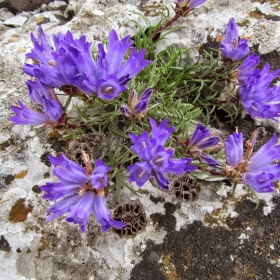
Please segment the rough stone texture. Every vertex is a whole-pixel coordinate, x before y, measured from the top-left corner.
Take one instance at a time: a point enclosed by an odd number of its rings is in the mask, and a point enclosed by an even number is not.
[[[0,2],[0,8],[4,7],[9,9],[11,12],[15,13],[23,11],[32,11],[37,8],[41,6],[43,4],[47,4],[53,1],[53,0],[11,0],[5,0]]]
[[[29,18],[27,18],[23,16],[16,16],[11,18],[10,18],[4,21],[4,25],[16,27],[20,27],[24,25],[28,19]]]
[[[11,28],[0,23],[0,167],[0,272],[1,278],[10,280],[27,279],[107,279],[273,279],[278,280],[280,263],[279,232],[279,193],[277,189],[274,198],[270,195],[261,196],[264,200],[256,211],[250,195],[240,185],[236,191],[236,198],[230,195],[232,188],[227,181],[221,182],[202,181],[199,199],[194,202],[180,201],[170,192],[164,192],[148,184],[139,190],[140,198],[134,196],[124,188],[122,192],[122,201],[140,201],[144,206],[147,219],[147,225],[145,231],[133,238],[127,239],[118,237],[110,231],[102,234],[99,226],[93,215],[89,221],[87,234],[81,234],[78,226],[66,223],[63,217],[50,223],[45,222],[46,210],[52,203],[41,199],[42,193],[39,187],[49,181],[55,181],[47,156],[71,149],[71,142],[57,140],[57,135],[48,130],[42,130],[25,126],[15,126],[7,120],[12,114],[9,106],[19,99],[26,100],[27,93],[24,83],[28,76],[22,74],[21,68],[25,61],[25,55],[31,49],[30,32],[36,33],[40,23],[47,34],[65,32],[70,29],[76,38],[85,34],[94,47],[107,36],[110,29],[114,27],[120,36],[131,35],[138,31],[132,20],[145,24],[143,19],[132,11],[144,14],[153,23],[160,21],[159,8],[161,1],[76,0],[70,1],[65,11],[48,11],[47,5],[32,12],[24,12],[17,14],[30,19],[21,27]],[[169,34],[158,50],[172,43],[192,48],[193,60],[197,59],[199,54],[197,47],[208,49],[216,44],[215,39],[218,34],[222,34],[230,17],[234,16],[240,27],[241,36],[251,36],[250,43],[252,49],[262,54],[262,63],[270,61],[273,69],[280,68],[279,52],[280,32],[280,5],[278,1],[250,0],[239,1],[209,0],[202,7],[187,18],[180,19],[176,25],[187,25],[185,29]],[[224,136],[238,125],[246,138],[257,127],[261,130],[258,146],[267,141],[275,130],[279,132],[279,122],[262,122],[248,118],[239,119],[232,125],[225,124],[222,113],[211,123]],[[108,199],[108,206],[111,211],[117,206],[113,189],[109,188]],[[32,1],[16,1],[20,4]]]

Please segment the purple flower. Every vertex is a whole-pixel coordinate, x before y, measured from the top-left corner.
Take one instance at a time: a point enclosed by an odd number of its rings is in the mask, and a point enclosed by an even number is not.
[[[189,140],[188,139],[183,143],[186,147],[186,153],[198,158],[199,158],[205,162],[210,166],[213,166],[220,165],[219,162],[209,155],[203,152],[204,151],[210,151],[221,148],[222,144],[220,143],[220,139],[208,130],[207,130],[206,126],[204,126],[200,124],[198,124],[195,131]]]
[[[267,62],[263,69],[257,69],[253,70],[247,79],[247,81],[240,86],[238,96],[243,107],[253,118],[257,116],[263,118],[271,119],[275,120],[276,117],[280,117],[280,86],[274,86],[270,87],[271,82],[277,77],[280,72],[280,69],[270,72],[269,73],[270,67]]]
[[[235,69],[231,75],[232,76],[231,79],[233,80],[237,80],[240,84],[245,83],[250,75],[258,64],[260,60],[260,56],[255,56],[255,54],[253,53],[246,57],[246,58],[240,66],[236,69]]]
[[[244,39],[238,40],[238,27],[233,18],[231,18],[226,28],[226,36],[225,40],[221,41],[220,44],[220,50],[222,54],[224,57],[233,61],[237,61],[243,58],[249,51],[249,47],[247,41],[247,39]]]
[[[150,100],[153,91],[151,88],[147,88],[140,97],[138,100],[137,94],[138,93],[134,90],[131,91],[128,101],[128,105],[122,105],[120,109],[121,109],[121,111],[126,117],[130,118],[134,118],[139,120],[143,117],[144,117],[147,112],[148,104]]]
[[[24,105],[20,100],[18,101],[19,105],[11,106],[11,108],[14,112],[17,115],[8,119],[16,124],[35,125],[33,126],[44,125],[54,125],[59,121],[63,114],[63,110],[52,87],[49,87],[43,83],[39,81],[34,82],[29,80],[26,84],[28,90],[29,96],[38,106],[41,111],[37,111]]]
[[[59,33],[53,36],[54,47],[52,47],[50,39],[43,31],[40,25],[38,39],[31,33],[31,37],[34,47],[31,52],[26,56],[34,60],[35,64],[28,64],[23,67],[25,73],[35,77],[42,82],[53,87],[59,87],[70,85],[77,87],[85,92],[89,94],[97,94],[101,99],[110,100],[116,97],[126,89],[126,84],[136,75],[152,61],[144,60],[145,53],[144,49],[136,53],[136,49],[132,47],[133,41],[129,40],[130,36],[123,37],[120,41],[114,29],[110,31],[107,52],[106,54],[103,44],[98,44],[98,54],[94,60],[91,54],[91,43],[87,42],[85,36],[75,40],[69,30],[65,35]],[[127,60],[123,60],[130,48],[131,50]]]
[[[95,168],[93,171],[89,161],[88,155],[84,154],[83,156],[86,166],[86,170],[76,163],[68,159],[62,154],[61,154],[59,158],[50,156],[49,159],[51,163],[55,166],[53,172],[61,182],[52,182],[40,187],[45,193],[43,197],[44,199],[59,200],[47,210],[47,221],[51,221],[65,213],[69,213],[66,220],[75,224],[80,224],[82,232],[86,231],[87,222],[90,215],[93,212],[102,227],[102,231],[105,231],[111,227],[121,228],[125,226],[123,222],[113,220],[110,215],[110,211],[106,207],[106,198],[104,195],[104,187],[106,187],[108,180],[107,173],[109,169],[99,158],[96,162]]]
[[[141,161],[134,164],[128,167],[128,170],[130,174],[129,181],[131,182],[135,181],[140,188],[152,175],[161,189],[169,189],[169,180],[165,177],[165,173],[170,173],[176,175],[195,170],[196,166],[188,165],[191,159],[187,158],[177,159],[173,158],[174,153],[174,149],[165,149],[163,146],[174,129],[174,127],[167,127],[168,119],[164,119],[157,127],[155,120],[149,118],[152,129],[152,135],[150,139],[146,130],[139,136],[130,133],[130,137],[134,145],[130,147],[139,157]]]
[[[261,147],[256,153],[252,155],[253,150],[258,134],[256,130],[250,140],[246,142],[247,149],[243,155],[243,133],[234,133],[228,137],[226,144],[225,142],[226,158],[226,177],[236,182],[245,184],[249,186],[259,193],[268,192],[273,192],[274,188],[274,182],[280,179],[280,163],[272,164],[274,161],[279,159],[280,149],[280,145],[275,146],[277,139],[276,133],[274,134],[270,141]]]

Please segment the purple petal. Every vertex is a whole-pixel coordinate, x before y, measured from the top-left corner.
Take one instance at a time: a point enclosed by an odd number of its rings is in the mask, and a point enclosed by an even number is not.
[[[157,145],[161,145],[163,146],[165,142],[166,142],[168,138],[174,130],[174,127],[172,126],[168,128],[167,129],[168,118],[165,118],[157,127],[155,119],[149,118],[152,130],[152,138],[153,138],[157,140]]]
[[[236,40],[237,42],[238,40],[238,27],[236,23],[235,22],[234,18],[231,18],[226,28],[226,37],[225,42],[228,44],[234,44]]]
[[[94,199],[93,210],[94,214],[101,226],[103,232],[107,230],[112,226],[114,226],[118,228],[121,228],[125,226],[125,224],[119,221],[113,221],[115,220],[111,219],[111,215],[110,212],[106,206],[106,198],[103,196],[96,195]]]
[[[72,206],[69,214],[67,218],[66,217],[66,221],[71,222],[75,224],[79,224],[81,225],[81,229],[83,233],[86,232],[86,228],[88,219],[93,209],[94,200],[95,196],[93,192],[89,191],[80,197],[79,201],[74,205]]]
[[[107,172],[111,169],[110,168],[104,164],[102,160],[98,159],[96,162],[96,165],[94,171],[90,177],[90,180],[94,188],[97,189],[105,188],[107,186],[108,182]]]
[[[85,169],[76,163],[68,159],[62,154],[61,153],[60,158],[49,156],[49,159],[52,164],[55,165],[53,172],[61,181],[68,182],[79,183],[82,185],[88,182],[88,177],[86,173]]]
[[[19,106],[11,106],[11,108],[14,112],[17,115],[8,119],[16,124],[33,125],[35,126],[51,123],[53,123],[52,122],[49,117],[44,114],[34,110],[27,107],[19,100],[18,99]]]
[[[193,9],[199,6],[205,2],[207,1],[205,0],[191,0],[189,4],[190,9]]]
[[[234,132],[233,134],[229,136],[227,141],[225,143],[226,157],[227,165],[231,166],[234,168],[238,166],[242,158],[243,152],[243,134],[241,133],[236,133]]]
[[[169,186],[170,182],[161,172],[155,170],[154,169],[153,174],[152,174],[156,181],[159,187],[164,190],[169,190]]]

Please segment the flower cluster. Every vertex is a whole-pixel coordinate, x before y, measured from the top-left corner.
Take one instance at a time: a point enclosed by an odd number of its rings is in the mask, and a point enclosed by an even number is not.
[[[165,119],[157,126],[154,119],[149,119],[152,131],[152,135],[150,139],[146,130],[140,136],[133,134],[129,135],[134,145],[130,147],[139,157],[142,160],[128,167],[128,170],[130,174],[129,181],[131,182],[135,181],[140,188],[143,184],[149,180],[152,175],[161,189],[168,190],[170,181],[166,178],[165,173],[169,173],[178,175],[195,170],[197,167],[193,166],[189,164],[191,160],[191,158],[173,159],[174,149],[164,148],[164,145],[173,131],[174,127],[167,127],[168,119]]]
[[[265,118],[275,120],[275,118],[280,116],[280,86],[270,86],[273,80],[277,77],[280,72],[280,69],[270,72],[270,66],[268,63],[261,69],[256,69],[256,68],[260,61],[260,57],[252,53],[231,73],[229,79],[235,83],[240,84],[239,91],[235,99],[239,100],[244,109],[254,118],[255,117]],[[224,58],[231,61],[237,61],[243,58],[249,51],[249,47],[246,39],[242,39],[238,42],[238,28],[233,18],[231,18],[226,29],[226,36],[225,40],[220,42],[220,50]]]
[[[104,188],[108,185],[108,180],[107,173],[109,169],[99,158],[96,162],[95,169],[93,170],[87,154],[83,154],[83,158],[86,165],[86,170],[76,163],[68,159],[61,153],[60,157],[49,157],[50,162],[55,166],[53,173],[59,178],[60,182],[50,182],[45,185],[40,187],[46,193],[42,198],[53,200],[60,200],[52,205],[47,211],[48,216],[47,221],[51,221],[65,213],[69,213],[66,219],[66,221],[76,224],[80,224],[82,232],[86,231],[87,222],[90,215],[93,212],[100,224],[103,232],[107,230],[112,226],[116,228],[121,228],[125,226],[123,222],[113,220],[110,215],[110,211],[106,207],[106,200]]]
[[[100,99],[110,100],[116,97],[125,90],[128,82],[152,61],[144,60],[145,50],[141,50],[137,53],[129,35],[120,40],[115,30],[111,30],[109,36],[107,52],[102,44],[98,44],[98,53],[94,60],[91,53],[91,43],[87,42],[85,35],[78,39],[74,39],[70,30],[64,36],[61,32],[53,36],[53,43],[48,35],[44,33],[43,28],[39,26],[37,39],[32,32],[30,37],[35,47],[26,56],[32,60],[34,64],[27,64],[23,66],[23,72],[37,79],[33,81],[30,80],[26,83],[30,99],[37,104],[38,110],[36,110],[26,107],[20,100],[18,105],[11,107],[16,115],[9,119],[16,124],[37,125],[49,125],[54,126],[59,122],[63,115],[63,109],[53,89],[58,88],[62,90],[66,93],[93,94],[97,95]],[[123,58],[127,53],[128,59]]]
[[[276,117],[280,117],[280,86],[270,86],[271,82],[277,77],[280,72],[280,69],[270,72],[270,66],[267,62],[263,69],[256,69],[251,72],[248,76],[247,80],[240,86],[238,96],[241,103],[245,110],[253,117],[257,116],[261,118],[271,119],[275,120]]]
[[[33,60],[35,64],[28,64],[23,67],[24,72],[42,82],[53,87],[60,88],[66,85],[71,85],[77,87],[86,93],[91,94],[97,94],[99,98],[110,100],[116,97],[126,89],[126,84],[140,71],[152,61],[144,60],[145,50],[142,50],[137,53],[135,47],[131,47],[134,41],[129,40],[130,35],[120,40],[114,29],[109,34],[107,53],[102,43],[98,44],[98,54],[94,60],[91,53],[91,43],[87,42],[85,36],[75,40],[69,30],[64,36],[61,32],[53,36],[54,47],[52,46],[50,38],[43,31],[39,26],[39,34],[37,39],[32,33],[31,37],[34,47],[27,57]],[[124,63],[124,55],[131,49],[128,59]]]
[[[274,192],[274,182],[280,179],[280,163],[272,164],[274,161],[279,159],[280,145],[275,146],[277,139],[276,133],[274,134],[270,141],[261,147],[256,153],[252,155],[253,149],[257,139],[258,134],[256,130],[252,136],[252,137],[246,144],[247,148],[245,153],[243,154],[243,133],[234,133],[228,137],[228,139],[225,144],[226,154],[226,176],[234,182],[246,184],[252,188],[257,192],[261,193],[266,192]]]
[[[276,135],[258,151],[253,155],[253,150],[258,134],[256,130],[246,144],[247,148],[243,155],[243,133],[233,133],[225,143],[225,152],[226,164],[208,154],[223,147],[220,139],[199,122],[192,136],[179,140],[187,135],[188,127],[201,112],[207,112],[207,118],[214,111],[218,102],[227,104],[228,100],[215,102],[210,101],[218,95],[217,83],[231,81],[240,91],[229,100],[238,101],[252,117],[275,119],[280,116],[280,86],[270,85],[278,76],[280,69],[271,72],[268,62],[261,70],[257,68],[261,58],[253,53],[247,56],[249,49],[247,38],[239,39],[238,27],[232,17],[226,27],[225,38],[220,37],[220,49],[224,64],[214,60],[213,55],[205,56],[205,62],[199,62],[189,68],[182,64],[184,51],[171,48],[156,54],[151,73],[143,72],[143,76],[132,81],[133,86],[127,101],[125,97],[129,81],[152,62],[144,59],[145,49],[136,51],[136,47],[145,45],[151,57],[163,31],[179,18],[186,15],[207,0],[177,0],[173,18],[163,18],[159,24],[135,35],[135,46],[129,35],[120,40],[115,30],[110,30],[107,45],[99,43],[95,56],[91,50],[91,44],[85,36],[75,39],[70,31],[65,34],[59,33],[51,39],[39,25],[37,38],[32,32],[31,37],[34,46],[27,55],[28,63],[23,66],[23,72],[33,78],[26,82],[29,97],[34,104],[35,109],[27,107],[20,99],[17,105],[11,107],[15,114],[10,120],[17,124],[50,126],[54,129],[63,129],[76,139],[86,138],[82,129],[106,135],[111,134],[109,139],[105,139],[108,146],[100,157],[109,159],[111,168],[111,179],[120,191],[123,184],[131,189],[122,179],[126,167],[129,174],[129,182],[136,182],[137,186],[141,187],[152,178],[162,190],[168,190],[170,183],[168,175],[180,175],[197,170],[229,179],[236,184],[243,183],[258,192],[273,192],[275,181],[280,180],[280,163],[274,162],[279,159],[280,145],[276,145]],[[94,170],[87,154],[83,151],[82,156],[85,168],[70,160],[63,153],[58,157],[49,156],[49,160],[54,167],[53,173],[57,176],[59,182],[48,182],[40,188],[45,192],[42,198],[56,201],[47,210],[47,221],[51,221],[62,215],[67,215],[66,221],[81,225],[81,231],[85,233],[89,217],[93,213],[105,232],[111,227],[122,228],[126,226],[123,222],[112,219],[110,212],[106,205],[106,192],[109,167],[97,158]],[[83,105],[78,104],[74,113],[68,113],[67,109],[72,99],[77,96],[84,101]],[[57,96],[58,89],[68,97],[63,106]],[[174,126],[168,127],[168,123],[178,123],[178,128],[173,135]],[[147,88],[139,97],[135,88]],[[199,162],[197,166],[191,165],[192,158]],[[210,90],[211,94],[206,96],[202,90]],[[148,112],[148,104],[155,101],[151,108]],[[87,148],[91,145],[80,140]],[[118,192],[117,201],[121,200]],[[158,125],[155,120],[161,120]],[[154,90],[150,87],[153,83]]]

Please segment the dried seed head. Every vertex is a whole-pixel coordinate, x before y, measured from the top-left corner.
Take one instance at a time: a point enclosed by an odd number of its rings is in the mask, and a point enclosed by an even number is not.
[[[121,237],[133,237],[144,230],[147,224],[146,215],[144,211],[143,206],[140,202],[126,202],[117,206],[114,211],[112,217],[115,220],[121,221],[127,224],[126,225],[125,227],[120,229],[113,228],[113,231]]]
[[[181,199],[184,201],[196,201],[198,198],[201,191],[201,183],[197,182],[195,178],[187,174],[181,177],[176,177],[171,183],[171,188],[172,192],[176,197],[177,198]]]

